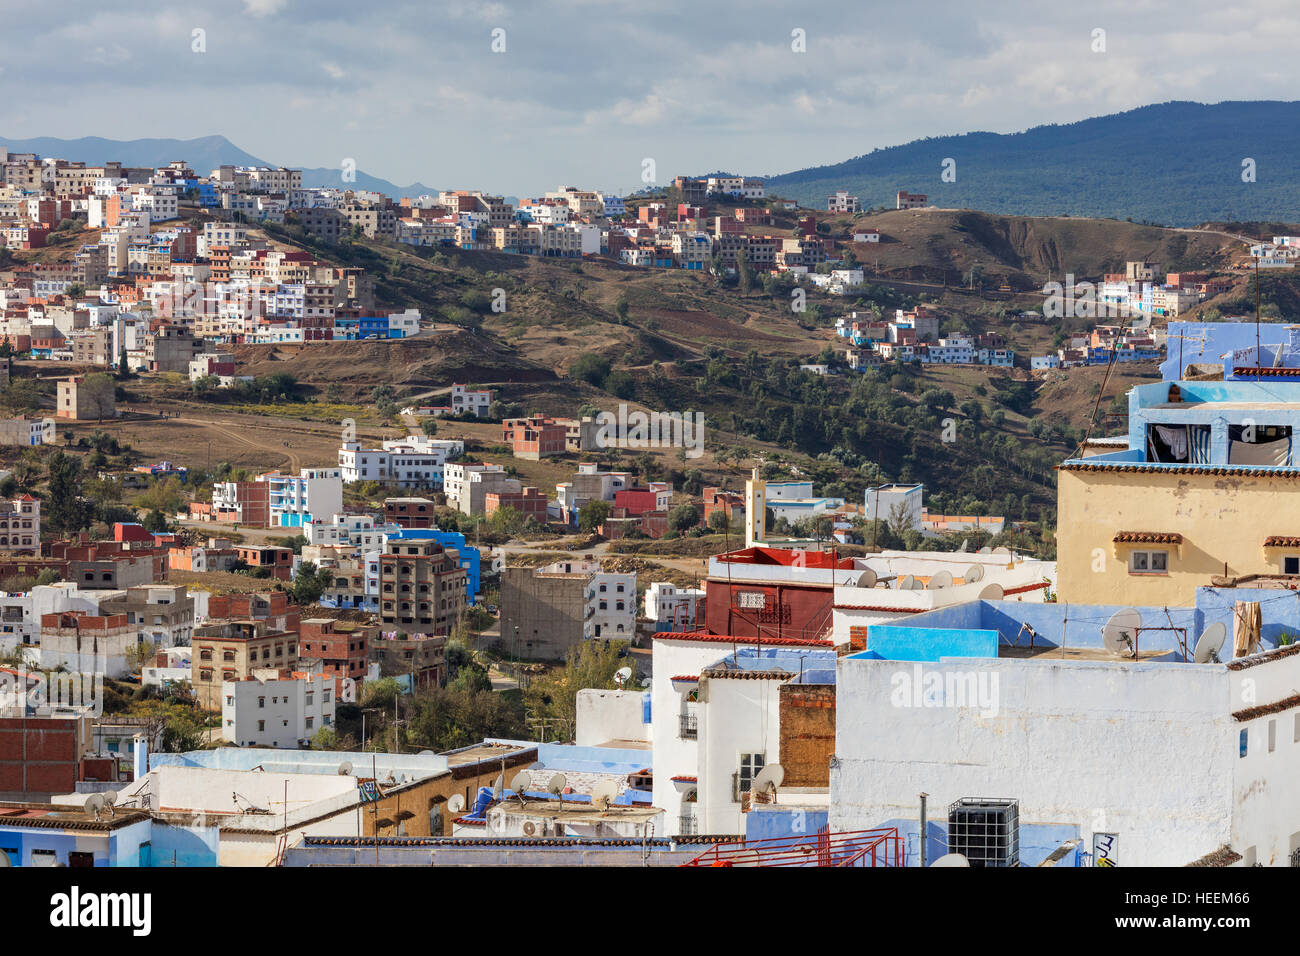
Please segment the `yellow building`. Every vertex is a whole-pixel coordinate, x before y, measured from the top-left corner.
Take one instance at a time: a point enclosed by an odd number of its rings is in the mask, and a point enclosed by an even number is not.
[[[1292,428],[1300,425],[1300,383],[1162,382],[1131,390],[1127,449],[1065,461],[1058,469],[1058,577],[1060,601],[1107,605],[1194,606],[1196,586],[1208,586],[1215,576],[1288,575],[1300,585],[1300,471],[1292,445]]]

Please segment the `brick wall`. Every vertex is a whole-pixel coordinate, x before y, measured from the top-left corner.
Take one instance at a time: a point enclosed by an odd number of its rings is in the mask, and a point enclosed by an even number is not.
[[[781,763],[785,772],[783,787],[829,787],[829,761],[835,750],[836,714],[835,685],[784,684],[780,688],[779,706]]]

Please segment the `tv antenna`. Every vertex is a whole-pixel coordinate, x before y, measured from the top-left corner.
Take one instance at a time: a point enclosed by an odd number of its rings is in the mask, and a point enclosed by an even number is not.
[[[512,779],[510,786],[511,790],[515,793],[519,800],[522,806],[525,801],[525,793],[531,784],[531,776],[528,771],[524,770],[516,774]]]
[[[957,867],[970,867],[967,857],[960,853],[953,852],[944,855],[935,860],[930,867],[942,867],[946,868]]]
[[[596,783],[592,793],[592,804],[603,813],[607,811],[617,794],[617,785],[614,781],[606,779]]]
[[[1102,628],[1102,641],[1107,650],[1115,656],[1127,656],[1136,659],[1138,654],[1138,639],[1142,623],[1142,618],[1139,612],[1131,607],[1115,612]]]
[[[1226,625],[1220,621],[1216,621],[1207,626],[1196,643],[1193,658],[1195,663],[1219,663],[1219,653],[1225,641],[1227,634]]]
[[[565,788],[567,784],[567,779],[565,775],[557,772],[549,778],[547,785],[547,789],[549,793],[558,797],[560,802],[560,808],[563,812],[563,796]]]
[[[105,806],[105,799],[103,793],[94,793],[87,797],[84,803],[84,809],[87,814],[91,815],[98,821],[100,812]]]
[[[784,778],[784,770],[781,764],[775,763],[766,766],[754,777],[750,787],[752,792],[766,795],[769,791],[772,796],[772,803],[776,802],[776,793]]]

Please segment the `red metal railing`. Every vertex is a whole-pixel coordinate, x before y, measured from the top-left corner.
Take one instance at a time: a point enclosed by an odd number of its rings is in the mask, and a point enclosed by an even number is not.
[[[759,840],[750,840],[714,845],[683,865],[699,867],[721,866],[792,867],[903,867],[903,840],[895,827],[833,833],[824,828],[806,838],[793,837]]]

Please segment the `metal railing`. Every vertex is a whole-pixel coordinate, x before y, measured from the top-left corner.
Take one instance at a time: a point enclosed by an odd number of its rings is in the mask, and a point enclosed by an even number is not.
[[[698,718],[694,715],[681,715],[679,718],[679,736],[683,739],[696,739],[698,736]]]
[[[693,815],[682,815],[679,820],[679,834],[689,836],[698,835],[698,819]]]

